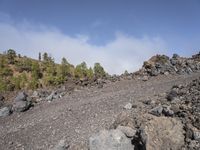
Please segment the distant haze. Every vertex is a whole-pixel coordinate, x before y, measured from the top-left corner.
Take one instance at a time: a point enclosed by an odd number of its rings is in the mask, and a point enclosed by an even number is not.
[[[0,53],[10,48],[15,49],[17,53],[38,59],[38,52],[47,52],[55,58],[56,62],[60,62],[63,56],[71,63],[76,65],[84,61],[91,67],[95,62],[99,62],[104,66],[105,70],[111,74],[120,74],[127,70],[131,72],[138,70],[142,65],[145,60],[149,59],[152,55],[159,54],[164,54],[171,55],[178,52],[181,55],[188,56],[198,52],[200,49],[199,45],[200,41],[200,19],[200,3],[196,0],[187,1],[183,0],[179,0],[160,3],[158,0],[146,1],[142,3],[130,0],[120,1],[117,2],[112,0],[108,1],[103,1],[94,3],[95,0],[85,0],[84,2],[79,0],[69,1],[37,1],[39,0],[32,1],[18,0],[14,1],[8,0],[0,0]]]

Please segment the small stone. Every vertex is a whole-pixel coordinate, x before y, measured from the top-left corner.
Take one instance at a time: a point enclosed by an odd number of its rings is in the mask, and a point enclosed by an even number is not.
[[[58,144],[52,149],[55,150],[66,150],[70,147],[68,146],[70,145],[66,144],[66,140],[65,139],[61,139],[63,140],[60,140]]]
[[[97,88],[98,87],[99,88],[103,88],[103,84],[98,84]]]
[[[144,76],[143,78],[142,76],[142,81],[148,81],[149,77],[148,76]]]
[[[151,109],[149,113],[156,116],[161,116],[162,115],[163,107],[162,106],[158,106],[156,107],[152,109]]]
[[[169,108],[171,107],[167,106],[163,106],[163,114],[166,116],[173,116],[174,115],[174,111]]]
[[[160,72],[155,68],[152,68],[150,72],[150,75],[153,76],[158,76]]]
[[[189,150],[199,150],[200,148],[200,143],[198,141],[192,140],[190,141],[188,146]]]
[[[155,105],[156,101],[155,103],[155,100],[148,99],[143,102],[143,103],[147,105]]]
[[[7,144],[12,145],[15,143],[12,141],[11,141]]]
[[[200,131],[196,130],[194,131],[193,132],[193,136],[194,140],[200,140]]]
[[[39,93],[36,91],[34,91],[31,97],[35,98],[39,97]]]
[[[168,72],[164,72],[164,75],[168,76],[170,73]]]
[[[128,110],[132,109],[133,105],[131,103],[127,103],[124,107],[124,109]]]
[[[46,100],[51,101],[54,99],[58,98],[60,96],[56,93],[58,92],[53,91],[46,99]]]
[[[173,89],[167,94],[167,97],[166,97],[168,101],[172,101],[176,98],[177,98],[178,95],[177,90]]]

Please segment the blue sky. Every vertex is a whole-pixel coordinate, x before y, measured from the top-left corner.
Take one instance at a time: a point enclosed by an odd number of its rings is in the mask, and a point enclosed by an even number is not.
[[[56,61],[60,61],[61,57],[65,56],[69,61],[75,64],[85,61],[90,65],[97,61],[103,64],[103,65],[109,73],[121,73],[126,69],[131,72],[136,70],[141,67],[143,61],[149,58],[150,56],[158,53],[172,55],[172,53],[178,53],[184,56],[188,56],[198,52],[200,40],[200,0],[121,0],[0,0],[0,52],[9,48],[15,49],[20,53],[36,58],[39,51],[47,51],[55,57]]]

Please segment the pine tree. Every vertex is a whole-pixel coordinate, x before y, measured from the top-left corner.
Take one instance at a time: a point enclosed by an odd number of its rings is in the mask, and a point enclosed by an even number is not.
[[[128,75],[129,74],[127,70],[125,70],[124,75]]]
[[[39,55],[38,58],[40,62],[41,60],[41,53],[39,51]]]
[[[0,55],[0,69],[4,68],[6,64],[6,59],[4,55]]]
[[[101,63],[95,63],[94,68],[94,73],[96,77],[101,78],[106,76],[106,74],[103,67],[99,64]]]
[[[16,53],[13,49],[9,49],[7,52],[8,63],[10,64],[14,64],[16,55]]]
[[[43,55],[43,61],[48,61],[48,54],[45,52]]]
[[[70,72],[70,68],[69,64],[66,59],[67,58],[62,58],[62,61],[60,67],[60,76],[64,79],[66,79],[66,76],[69,76]]]

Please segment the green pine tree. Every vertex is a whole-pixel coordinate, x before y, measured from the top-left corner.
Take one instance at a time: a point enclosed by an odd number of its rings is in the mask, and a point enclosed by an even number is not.
[[[94,75],[99,78],[105,77],[106,75],[106,74],[103,67],[99,64],[101,63],[95,63],[94,66]]]

